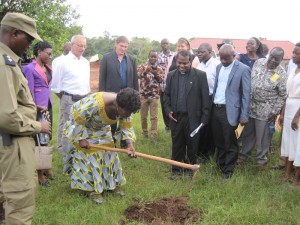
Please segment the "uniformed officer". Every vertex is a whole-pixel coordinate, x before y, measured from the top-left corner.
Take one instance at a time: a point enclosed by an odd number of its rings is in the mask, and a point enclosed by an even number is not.
[[[50,134],[51,130],[50,122],[46,121],[41,123],[36,121],[37,110],[29,89],[26,79],[22,73],[20,67],[21,55],[25,53],[34,39],[41,40],[36,30],[36,25],[34,20],[20,13],[7,13],[1,22],[0,33],[0,117],[0,203],[4,203],[6,224],[10,225],[31,224],[35,208],[35,188],[37,184],[34,149],[35,144],[32,135],[42,132]]]

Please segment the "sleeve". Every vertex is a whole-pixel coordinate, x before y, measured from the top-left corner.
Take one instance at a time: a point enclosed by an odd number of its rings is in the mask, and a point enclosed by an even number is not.
[[[171,107],[171,76],[172,76],[170,72],[167,77],[165,90],[163,98],[163,104],[164,102],[163,106],[165,110],[167,117],[168,115],[172,110]]]
[[[133,73],[134,73],[133,76],[133,88],[138,91],[139,91],[138,79],[137,68],[136,63],[136,59],[132,57]]]
[[[251,71],[249,67],[247,66],[246,66],[243,71],[241,79],[242,91],[242,101],[241,108],[240,121],[247,121],[249,118],[250,98],[251,88]]]
[[[7,132],[11,134],[20,135],[30,135],[38,133],[41,131],[41,123],[35,120],[35,116],[32,117],[33,119],[24,116],[24,107],[19,107],[19,100],[24,104],[28,104],[28,108],[29,107],[34,111],[35,106],[32,100],[25,103],[21,101],[23,97],[27,99],[32,98],[29,97],[30,93],[28,89],[28,86],[23,84],[21,81],[22,78],[26,82],[21,71],[11,72],[14,70],[19,70],[16,68],[12,69],[7,66],[0,66],[0,89],[2,94],[0,98],[0,130]],[[20,95],[21,95],[21,99],[18,99]]]
[[[28,82],[28,85],[34,101],[35,101],[34,92],[34,76],[32,71],[28,66],[24,66],[26,67],[23,67],[23,72],[25,75]]]
[[[107,55],[104,55],[100,63],[100,67],[99,82],[99,91],[108,91],[106,90],[107,74]]]
[[[118,122],[119,122],[119,128],[117,132],[115,134],[115,138],[119,140],[130,140],[134,142],[136,140],[136,136],[133,128],[132,119],[133,119],[131,115],[130,117],[121,119],[121,117]]]
[[[282,73],[280,75],[280,81],[278,83],[277,87],[278,97],[274,102],[274,106],[272,112],[272,114],[277,115],[279,114],[281,109],[284,104],[287,97],[287,88],[286,90],[287,77],[288,77],[286,73],[282,70]]]
[[[206,124],[208,124],[209,120],[209,111],[210,107],[209,96],[209,90],[206,73],[204,72],[200,74],[202,79],[201,79],[200,83],[201,87],[201,103],[202,101],[201,109],[202,113],[201,114],[201,123]]]
[[[60,93],[61,91],[61,86],[63,70],[64,63],[63,62],[63,58],[61,59],[57,59],[52,69],[53,69],[51,85],[51,90],[55,93]]]
[[[86,123],[91,120],[94,116],[98,116],[99,112],[98,104],[92,99],[93,95],[91,95],[75,103],[71,108],[71,112],[69,120],[66,123],[64,128],[64,132],[65,136],[66,136],[74,142],[78,142],[80,140],[89,138],[88,129],[86,126]]]

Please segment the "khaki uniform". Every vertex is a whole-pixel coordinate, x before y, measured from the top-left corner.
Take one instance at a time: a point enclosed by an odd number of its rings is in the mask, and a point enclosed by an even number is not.
[[[35,143],[31,136],[41,131],[41,124],[36,121],[36,107],[31,95],[26,79],[22,73],[19,64],[20,58],[5,45],[0,42],[0,120],[0,131],[10,134],[12,143],[8,146],[4,146],[3,141],[3,136],[0,136],[0,202],[5,202],[5,214],[6,224],[10,225],[31,224],[35,208],[35,189],[37,185],[37,178],[36,174],[34,149]]]

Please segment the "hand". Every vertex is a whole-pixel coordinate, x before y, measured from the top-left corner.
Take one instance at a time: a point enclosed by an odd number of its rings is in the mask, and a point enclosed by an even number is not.
[[[245,126],[248,122],[248,120],[240,120],[240,124],[241,126]]]
[[[132,143],[127,143],[128,148],[127,146],[128,154],[129,156],[133,158],[136,158],[137,156],[135,153],[135,149]]]
[[[43,106],[41,106],[37,105],[37,110],[42,113],[48,111],[47,107]]]
[[[171,111],[168,115],[170,119],[174,121],[175,122],[177,122],[177,120],[174,116],[173,118],[174,113],[172,112]]]
[[[89,147],[89,142],[85,139],[81,139],[83,140],[79,140],[79,145],[81,148],[85,148],[88,149]]]
[[[298,116],[295,116],[292,121],[291,123],[291,127],[295,132],[298,128],[299,118]]]
[[[51,133],[51,123],[49,121],[45,120],[39,123],[41,123],[41,129],[40,133],[46,133],[50,135]]]

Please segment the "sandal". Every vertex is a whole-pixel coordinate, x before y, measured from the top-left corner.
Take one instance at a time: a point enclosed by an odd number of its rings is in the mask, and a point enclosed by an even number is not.
[[[113,192],[121,196],[125,196],[125,192],[121,190],[121,188],[120,187],[116,187],[113,191],[115,191]]]
[[[45,175],[48,179],[52,180],[56,180],[58,178],[56,176],[52,174],[52,171],[44,171],[43,175],[44,173],[44,177]]]
[[[104,202],[104,200],[101,194],[102,193],[91,192],[90,191],[89,196],[96,204],[100,204]]]
[[[51,187],[51,184],[47,181],[49,180],[41,181],[39,179],[39,183],[40,185],[48,188],[49,187]]]

